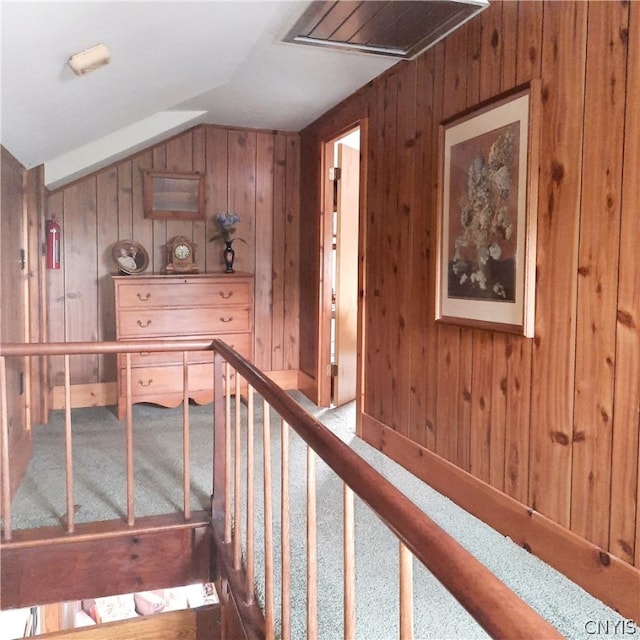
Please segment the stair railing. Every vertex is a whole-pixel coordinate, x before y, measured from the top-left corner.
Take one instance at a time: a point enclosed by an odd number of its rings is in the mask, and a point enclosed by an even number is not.
[[[401,639],[413,637],[412,556],[422,563],[493,638],[562,638],[554,628],[353,450],[306,411],[270,379],[224,343],[214,339],[215,428],[214,437],[214,492],[212,500],[213,534],[218,553],[218,565],[228,596],[233,599],[248,637],[276,638],[278,618],[279,636],[284,640],[291,638],[289,577],[290,537],[288,521],[288,453],[290,428],[305,441],[307,454],[307,592],[306,637],[311,640],[318,637],[318,593],[315,466],[317,457],[321,458],[343,482],[343,516],[344,638],[355,638],[354,494],[360,498],[397,537],[399,546],[399,626]],[[263,403],[263,435],[264,575],[262,585],[264,619],[257,613],[254,595],[255,561],[253,474],[256,463],[253,450],[255,394],[259,394]],[[276,614],[274,602],[274,557],[270,415],[272,409],[280,416],[281,442],[281,527],[283,534],[280,541],[281,610]],[[231,412],[231,390],[222,385],[223,375],[229,380],[229,366],[236,370],[236,397],[246,396],[246,425],[241,424],[242,405],[234,400]],[[246,455],[247,478],[244,499],[241,475],[241,455]],[[242,531],[241,505],[246,502],[246,531]],[[240,442],[246,436],[246,454],[241,454]]]
[[[2,480],[2,494],[1,498],[3,521],[2,542],[12,542],[12,524],[9,441],[6,371],[6,358],[10,357],[63,356],[65,431],[65,442],[66,534],[75,533],[72,420],[71,409],[72,405],[70,375],[70,357],[74,355],[125,354],[126,423],[125,427],[126,519],[129,528],[134,526],[136,517],[134,499],[133,420],[131,387],[132,383],[131,353],[159,351],[183,352],[184,390],[188,389],[187,355],[189,351],[211,349],[211,340],[147,340],[120,342],[91,342],[0,344],[0,430],[2,446],[0,452]],[[192,518],[190,483],[191,473],[189,459],[189,410],[188,393],[183,390],[183,513],[185,522]]]

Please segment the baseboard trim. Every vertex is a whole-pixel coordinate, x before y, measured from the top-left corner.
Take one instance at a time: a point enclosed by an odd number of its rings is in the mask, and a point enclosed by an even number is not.
[[[71,400],[71,408],[77,408],[97,406],[107,406],[117,404],[117,382],[103,382],[101,383],[77,384],[70,386]],[[49,405],[51,410],[60,410],[65,408],[65,387],[63,385],[52,387]]]
[[[390,428],[371,416],[362,414],[362,437],[369,444],[382,452],[462,508],[529,551],[559,571],[594,596],[626,617],[640,623],[640,603],[637,596],[640,591],[640,570],[577,535],[527,506],[521,503]]]

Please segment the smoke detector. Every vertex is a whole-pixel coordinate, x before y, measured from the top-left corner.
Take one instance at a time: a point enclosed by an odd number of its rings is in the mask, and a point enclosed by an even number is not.
[[[68,61],[69,66],[76,75],[82,76],[103,66],[109,63],[111,57],[107,46],[101,43],[90,48],[84,50],[71,56]]]

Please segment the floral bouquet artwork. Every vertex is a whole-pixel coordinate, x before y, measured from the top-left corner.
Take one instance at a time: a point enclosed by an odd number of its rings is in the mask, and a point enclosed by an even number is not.
[[[233,265],[235,257],[235,251],[232,245],[234,240],[246,241],[241,238],[233,238],[236,231],[236,225],[241,221],[240,217],[237,213],[229,212],[219,213],[215,216],[215,222],[217,229],[216,233],[210,238],[210,241],[221,240],[224,244],[223,255],[225,263],[225,273],[234,273]]]
[[[453,298],[482,299],[511,302],[515,301],[518,173],[516,164],[519,155],[520,123],[516,122],[452,146],[451,151],[451,217],[449,231],[448,295]]]

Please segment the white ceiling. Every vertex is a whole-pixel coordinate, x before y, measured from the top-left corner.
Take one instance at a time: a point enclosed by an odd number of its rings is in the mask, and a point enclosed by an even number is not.
[[[234,1],[170,2],[158,1],[10,2],[2,0],[1,81],[1,143],[27,168],[45,164],[45,181],[51,189],[199,122],[234,126],[299,131],[338,102],[398,61],[392,58],[281,43],[282,38],[307,7],[308,2],[266,1]],[[75,76],[66,63],[70,55],[104,42],[112,53],[110,64],[84,76]]]

